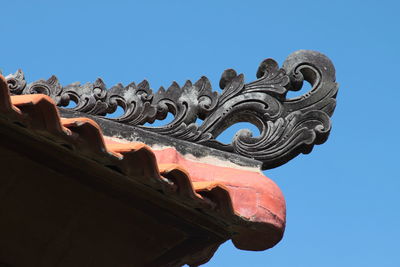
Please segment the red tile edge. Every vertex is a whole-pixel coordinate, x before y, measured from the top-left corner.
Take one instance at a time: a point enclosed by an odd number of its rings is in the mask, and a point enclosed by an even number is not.
[[[125,175],[133,178],[140,177],[147,177],[142,182],[148,184],[157,189],[161,188],[165,191],[173,192],[197,203],[202,207],[208,207],[214,214],[218,214],[224,219],[233,235],[232,239],[237,248],[249,250],[262,250],[272,247],[282,238],[285,226],[285,203],[282,193],[274,183],[259,172],[219,166],[188,160],[172,148],[156,151],[141,143],[118,144],[103,137],[100,127],[92,120],[85,118],[64,119],[60,118],[56,105],[50,97],[41,94],[17,96],[10,96],[7,84],[4,77],[0,75],[0,119],[10,120],[32,130],[34,134],[41,135],[61,143],[70,145],[77,152],[102,164],[113,165]],[[210,200],[215,205],[210,205]]]
[[[282,237],[285,228],[286,216],[286,206],[284,197],[279,187],[271,180],[263,175],[260,171],[237,167],[227,167],[201,162],[201,159],[197,160],[192,158],[189,159],[178,152],[173,148],[166,148],[159,150],[152,150],[155,154],[159,164],[167,163],[173,163],[182,167],[190,174],[190,178],[193,184],[201,185],[202,189],[196,190],[196,192],[202,192],[218,185],[228,193],[232,203],[232,209],[236,215],[242,219],[240,223],[233,226],[238,233],[232,239],[236,247],[247,250],[263,250],[271,247],[278,243]]]

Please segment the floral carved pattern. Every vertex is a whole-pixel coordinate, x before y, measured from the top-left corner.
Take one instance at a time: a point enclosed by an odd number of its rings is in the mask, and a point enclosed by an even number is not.
[[[138,84],[132,83],[126,86],[118,84],[108,89],[102,80],[98,79],[93,83],[80,84],[74,83],[63,87],[55,76],[27,84],[23,72],[20,70],[6,77],[10,91],[14,95],[39,93],[48,95],[61,107],[65,107],[73,100],[77,105],[72,110],[103,117],[114,112],[119,105],[125,111],[120,117],[107,119],[141,128],[148,131],[234,153],[263,162],[263,169],[272,168],[283,164],[301,153],[309,153],[315,144],[320,144],[326,141],[331,129],[330,117],[335,109],[338,86],[335,80],[335,70],[333,64],[326,56],[314,51],[300,50],[290,55],[280,68],[274,60],[266,59],[259,65],[256,81],[245,83],[243,74],[237,74],[232,68],[224,71],[220,80],[221,94],[212,90],[210,82],[206,77],[202,77],[195,83],[188,81],[181,87],[175,82],[165,90],[162,86],[155,94],[146,80]],[[244,129],[239,131],[230,144],[223,144],[215,139],[225,130],[237,122],[248,122],[254,124],[260,131],[260,136],[253,137],[251,131]],[[287,92],[301,90],[304,81],[310,82],[312,89],[299,97],[287,98]],[[170,123],[160,127],[143,126],[144,124],[165,119],[169,112],[175,117]],[[195,124],[198,118],[204,121],[199,125]]]

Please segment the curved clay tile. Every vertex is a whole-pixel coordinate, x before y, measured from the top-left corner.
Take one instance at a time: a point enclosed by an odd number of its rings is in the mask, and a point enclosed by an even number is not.
[[[38,94],[34,95],[10,96],[6,82],[0,74],[0,118],[7,118],[21,123],[39,135],[55,140],[60,139],[59,143],[70,147],[80,154],[121,173],[130,179],[134,179],[154,189],[181,200],[185,205],[200,209],[212,216],[216,216],[226,224],[234,244],[240,249],[253,250],[262,250],[272,247],[282,238],[285,226],[285,201],[281,192],[277,185],[258,170],[233,166],[221,166],[208,159],[190,159],[180,154],[173,148],[169,148],[158,150],[153,149],[143,143],[121,142],[104,137],[99,126],[92,120],[85,118],[61,119],[56,106],[48,96]],[[214,247],[209,251],[216,251]]]
[[[247,250],[263,250],[272,247],[281,240],[285,228],[286,212],[285,201],[282,193],[278,186],[271,180],[263,175],[258,169],[245,168],[237,166],[231,166],[227,167],[217,163],[214,159],[201,159],[197,160],[192,158],[183,156],[173,148],[167,148],[159,150],[152,150],[156,155],[159,165],[167,162],[176,164],[187,170],[190,174],[190,178],[193,184],[199,183],[203,183],[204,187],[208,187],[214,183],[223,186],[228,193],[232,202],[233,210],[238,220],[232,226],[232,231],[237,233],[231,238],[236,247]],[[198,188],[196,191],[205,191]]]

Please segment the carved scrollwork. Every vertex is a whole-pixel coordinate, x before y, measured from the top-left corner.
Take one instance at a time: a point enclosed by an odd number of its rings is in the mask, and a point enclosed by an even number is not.
[[[23,73],[21,69],[19,69],[13,74],[8,75],[6,78],[10,92],[13,94],[17,95],[21,94],[26,85],[26,81]]]
[[[327,140],[331,127],[330,117],[335,109],[337,89],[334,66],[326,56],[314,51],[300,50],[290,55],[283,64],[281,69],[273,59],[266,59],[259,66],[255,82],[244,83],[244,76],[231,69],[226,70],[222,75],[220,82],[222,93],[213,92],[209,80],[203,76],[195,83],[187,81],[182,88],[174,81],[168,89],[161,88],[155,93],[151,90],[148,82],[144,81],[138,84],[132,83],[124,87],[121,83],[108,89],[100,78],[94,82],[81,85],[77,83],[62,87],[55,76],[47,80],[40,80],[27,85],[21,70],[7,77],[11,94],[24,94],[41,93],[52,97],[58,106],[67,106],[70,101],[74,101],[76,105],[73,110],[100,116],[113,113],[119,105],[125,111],[120,117],[108,119],[179,139],[197,143],[262,161],[264,170],[281,165],[301,153],[309,153],[315,144],[321,144]],[[240,130],[230,144],[222,144],[215,139],[226,129],[237,122],[249,122],[257,126],[261,134],[255,138],[249,130]],[[287,98],[287,92],[301,90],[304,80],[312,84],[312,90],[296,98]],[[175,118],[169,123],[159,127],[144,126],[145,123],[152,123],[156,120],[162,120],[171,112]],[[204,121],[200,125],[195,124],[198,118]]]

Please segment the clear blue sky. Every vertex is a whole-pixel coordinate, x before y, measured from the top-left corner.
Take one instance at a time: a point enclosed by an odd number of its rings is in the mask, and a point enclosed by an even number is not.
[[[337,267],[342,266],[383,267],[400,266],[400,216],[399,107],[400,91],[398,78],[400,71],[400,1],[234,1],[72,1],[36,1],[0,0],[1,58],[0,67],[5,75],[22,67],[29,82],[56,74],[64,85],[77,81],[86,82],[101,76],[109,87],[118,82],[127,83],[147,78],[154,89],[162,85],[167,86],[174,80],[181,84],[187,79],[196,80],[202,75],[208,76],[216,89],[222,72],[225,68],[233,68],[245,74],[247,82],[253,80],[259,63],[265,58],[273,57],[281,64],[287,55],[298,49],[311,49],[323,52],[333,60],[337,71],[337,80],[340,84],[337,109],[333,117],[333,129],[327,144],[315,147],[313,153],[299,156],[284,166],[264,172],[282,188],[287,201],[287,228],[284,239],[273,249],[262,252],[238,251],[230,242],[224,243],[207,266]]]

